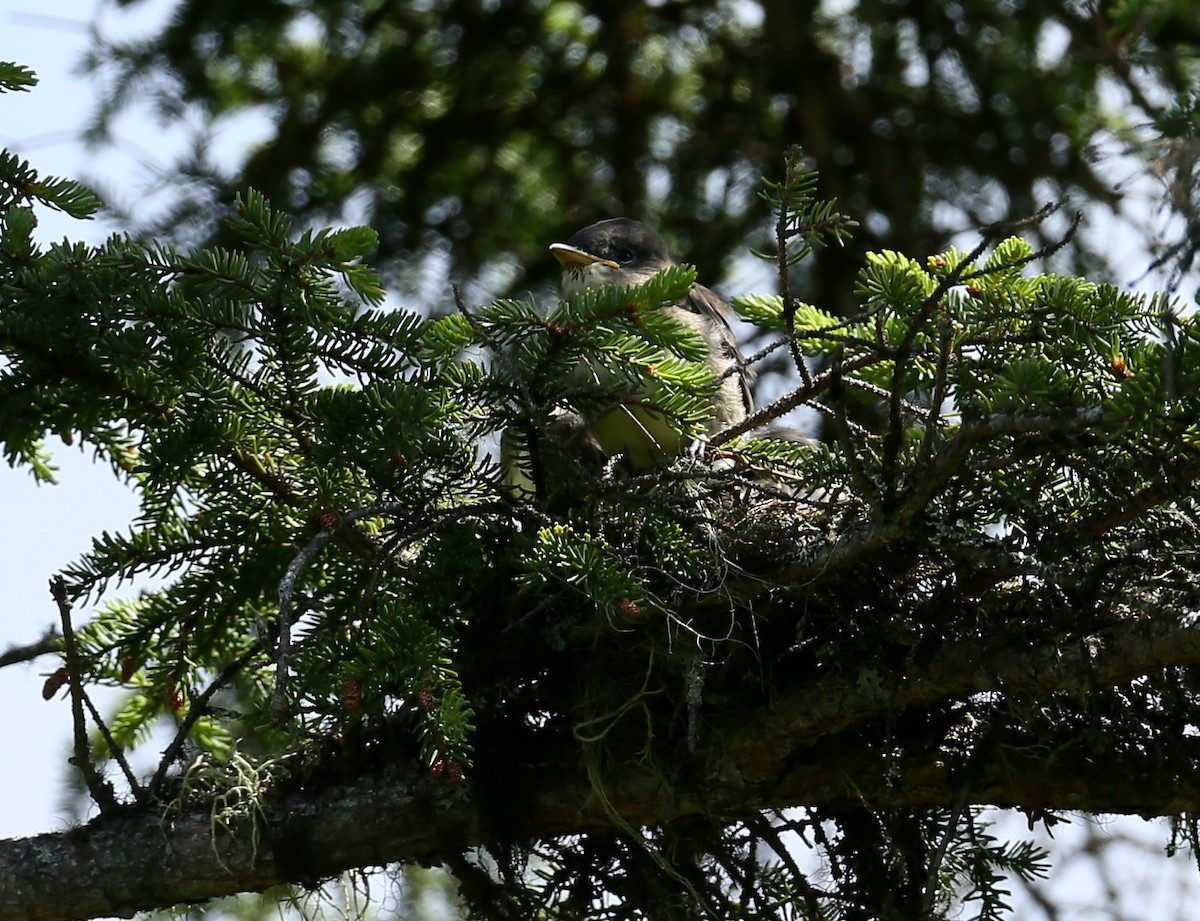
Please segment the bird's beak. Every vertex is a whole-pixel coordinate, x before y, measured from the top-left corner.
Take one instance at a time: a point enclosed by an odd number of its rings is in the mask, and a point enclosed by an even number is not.
[[[565,267],[582,266],[597,263],[616,269],[621,268],[620,264],[614,261],[596,256],[578,248],[562,243],[552,243],[549,248],[557,260]]]

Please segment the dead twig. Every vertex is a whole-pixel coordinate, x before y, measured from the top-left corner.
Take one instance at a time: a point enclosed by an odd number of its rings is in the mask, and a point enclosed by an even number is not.
[[[80,771],[90,795],[103,813],[114,810],[118,805],[114,791],[110,783],[100,775],[92,761],[84,714],[85,700],[78,652],[71,620],[71,606],[67,596],[65,579],[60,575],[51,580],[49,588],[59,610],[62,626],[65,664],[69,678],[68,682],[72,704],[74,753],[70,760]]]

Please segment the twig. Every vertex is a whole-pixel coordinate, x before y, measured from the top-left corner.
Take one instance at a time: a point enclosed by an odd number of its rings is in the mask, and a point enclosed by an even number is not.
[[[844,425],[854,434],[860,438],[869,438],[872,434],[870,430],[865,426],[852,420],[843,418],[839,424]],[[809,406],[814,412],[832,421],[835,419],[836,413],[835,408],[820,402],[814,402]]]
[[[937,307],[950,289],[962,283],[965,278],[1000,271],[1003,267],[992,267],[985,272],[967,273],[966,268],[979,258],[997,234],[999,225],[995,225],[984,232],[978,245],[948,273],[940,279],[934,289],[922,302],[915,316],[911,318],[906,334],[897,348],[892,371],[892,382],[888,404],[888,426],[884,437],[881,464],[881,478],[885,492],[885,504],[890,508],[895,502],[897,485],[895,481],[896,465],[903,442],[904,428],[899,405],[904,393],[903,383],[912,357],[911,352],[917,336],[923,329]],[[880,343],[882,347],[882,319],[877,315]],[[1014,265],[1025,263],[1018,260]]]
[[[960,471],[974,444],[1003,436],[1038,435],[1050,436],[1084,429],[1101,421],[1104,412],[1102,407],[1088,407],[1070,413],[1056,414],[991,414],[964,426],[932,459],[917,489],[904,496],[902,504],[888,517],[841,530],[837,540],[781,571],[774,584],[801,586],[815,573],[827,574],[848,565],[909,534],[910,525],[927,507],[949,481]],[[869,491],[855,482],[862,501],[868,502]],[[749,598],[761,591],[761,586],[755,585],[741,597]],[[852,481],[855,467],[851,464]]]
[[[803,382],[808,386],[812,383],[804,356],[800,350],[795,334],[795,318],[797,306],[790,290],[790,269],[787,249],[788,233],[789,193],[795,181],[795,174],[799,149],[793,146],[785,155],[785,171],[783,183],[784,194],[780,196],[780,205],[775,227],[777,270],[783,304],[783,315],[790,354]]]
[[[710,437],[708,443],[713,446],[718,446],[739,436],[769,423],[802,405],[807,404],[817,396],[831,388],[835,380],[832,370],[827,370],[812,378],[810,385],[803,385],[779,398],[735,425],[731,425]],[[842,373],[860,370],[885,360],[885,356],[873,355],[859,357],[842,365]]]
[[[831,399],[834,405],[835,413],[832,418],[840,447],[846,460],[851,479],[863,499],[878,513],[879,497],[874,488],[851,439],[850,422],[846,398],[847,389],[843,381],[843,366],[844,350],[839,348],[836,354],[830,371],[831,379]]]
[[[519,427],[523,432],[529,464],[530,479],[539,495],[544,492],[546,480],[545,466],[541,451],[542,444],[541,437],[545,435],[546,426],[544,418],[544,411],[534,398],[515,360],[499,343],[480,326],[470,311],[457,284],[452,289],[456,308],[470,326],[473,332],[503,366],[513,382],[523,413],[523,423]],[[514,444],[512,463],[517,464],[516,454],[520,449]]]
[[[61,652],[63,647],[61,637],[57,629],[52,626],[46,629],[41,638],[31,643],[24,645],[13,645],[0,655],[0,668],[10,665],[27,662],[46,654]]]
[[[192,728],[198,719],[207,712],[209,702],[215,693],[229,682],[254,656],[263,651],[264,645],[260,642],[255,644],[241,656],[226,666],[204,691],[193,700],[172,741],[164,751],[155,773],[148,786],[150,793],[156,795],[161,792],[169,767],[175,760],[182,749]]]
[[[962,469],[965,460],[974,446],[984,441],[1007,435],[1058,434],[1082,430],[1101,421],[1106,411],[1101,405],[1053,414],[1012,413],[994,413],[962,426],[954,438],[946,444],[923,470],[918,487],[909,492],[895,514],[896,521],[902,524],[914,520],[948,481]]]
[[[941,334],[939,338],[938,358],[934,385],[931,392],[925,423],[925,430],[914,470],[924,470],[932,455],[937,434],[939,430],[938,423],[941,413],[941,407],[948,393],[948,373],[953,337],[952,329],[949,322],[943,320],[941,324]]]
[[[138,782],[122,751],[116,742],[98,710],[85,692],[83,700],[107,745],[113,759],[119,766],[125,778],[136,801],[144,803],[144,790]]]
[[[293,617],[295,586],[298,576],[316,557],[324,546],[337,532],[337,527],[327,527],[318,532],[291,562],[279,584],[279,601],[278,632],[275,651],[276,673],[270,708],[272,718],[280,722],[286,719],[288,711],[287,694],[287,682],[291,649],[291,629]]]
[[[382,546],[379,560],[371,569],[367,583],[362,589],[356,605],[360,617],[365,618],[369,616],[370,607],[386,572],[390,568],[386,564],[408,540],[408,535],[401,532],[389,538]]]
[[[813,919],[822,917],[819,898],[829,895],[811,884],[806,874],[802,872],[794,859],[792,851],[782,839],[778,830],[764,814],[760,813],[747,821],[747,827],[753,829],[762,840],[766,842],[783,865],[789,872],[789,880],[799,891],[799,896],[803,899],[809,915]],[[794,832],[802,837],[801,832]]]
[[[274,719],[283,720],[288,716],[287,685],[292,646],[291,631],[295,618],[295,603],[296,583],[300,575],[315,559],[329,541],[361,519],[379,515],[403,513],[410,510],[405,503],[393,502],[364,507],[338,514],[336,526],[319,531],[292,560],[279,584],[278,634],[273,652],[276,665],[276,681],[269,710]],[[460,519],[489,512],[503,513],[509,506],[496,502],[465,505],[447,509],[433,521],[417,529],[393,537],[378,550],[371,580],[365,598],[375,591],[383,572],[395,561],[394,551],[397,546],[419,540]],[[261,629],[263,648],[267,648],[267,631],[264,625]]]
[[[745,358],[745,363],[747,367],[751,367],[764,359],[775,351],[789,345],[787,337],[783,336],[768,344],[753,354]]]
[[[1101,538],[1114,529],[1135,520],[1138,516],[1155,507],[1175,499],[1200,476],[1200,462],[1193,460],[1182,464],[1173,470],[1165,471],[1160,479],[1147,485],[1131,495],[1110,503],[1095,514],[1080,522],[1079,533],[1093,539]]]
[[[84,714],[84,696],[78,651],[71,621],[71,606],[67,596],[65,579],[60,575],[50,581],[50,590],[58,608],[62,623],[64,655],[69,681],[73,719],[74,754],[70,760],[80,771],[90,794],[103,813],[117,808],[118,804],[111,784],[100,776],[91,758]]]

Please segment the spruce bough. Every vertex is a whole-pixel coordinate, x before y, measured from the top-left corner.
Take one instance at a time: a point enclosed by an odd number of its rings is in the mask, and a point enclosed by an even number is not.
[[[99,247],[34,242],[36,209],[52,206],[84,218],[98,206],[88,190],[0,156],[0,432],[7,461],[51,482],[47,438],[87,446],[138,494],[142,510],[131,527],[106,532],[55,582],[61,664],[46,692],[70,694],[76,719],[75,761],[102,813],[83,835],[204,816],[228,882],[116,896],[88,910],[101,915],[297,879],[310,885],[354,862],[439,861],[452,867],[476,912],[502,918],[505,904],[564,918],[605,891],[611,917],[651,916],[654,892],[681,911],[728,919],[787,909],[802,917],[940,917],[965,898],[980,919],[1003,915],[1003,872],[1043,873],[1045,856],[1026,842],[1000,842],[981,827],[977,805],[1000,802],[1052,821],[1056,808],[1188,814],[1200,799],[1190,727],[1198,715],[1195,638],[1200,334],[1167,300],[1031,270],[1039,255],[1017,236],[989,235],[976,253],[874,254],[855,280],[859,311],[838,317],[794,297],[786,284],[793,262],[849,230],[793,156],[767,196],[776,210],[782,295],[745,295],[735,306],[792,355],[796,381],[743,426],[660,472],[582,471],[578,502],[549,505],[507,494],[493,455],[499,431],[515,425],[536,436],[557,409],[603,398],[572,385],[571,369],[585,355],[635,392],[651,375],[666,414],[691,436],[712,386],[689,334],[655,313],[691,286],[694,270],[676,266],[635,289],[605,289],[543,311],[526,301],[456,306],[434,319],[390,305],[367,262],[375,237],[367,227],[302,233],[252,190],[237,200],[234,247],[188,251],[118,236]],[[287,829],[302,814],[312,835],[386,775],[396,814],[429,814],[424,831],[364,852],[299,852]],[[761,428],[804,406],[830,420],[831,441],[816,448],[761,436]],[[168,726],[172,742],[146,777],[128,766],[155,726]],[[117,713],[100,714],[88,693],[101,683],[125,690]],[[791,855],[813,847],[829,872],[807,879]],[[18,91],[33,82],[28,70],[1,66],[0,87]],[[473,846],[488,845],[507,872],[484,873]],[[1081,790],[1071,784],[1089,764],[1112,769]],[[119,587],[148,575],[157,586],[130,598]],[[862,424],[852,408],[873,403],[878,424]]]

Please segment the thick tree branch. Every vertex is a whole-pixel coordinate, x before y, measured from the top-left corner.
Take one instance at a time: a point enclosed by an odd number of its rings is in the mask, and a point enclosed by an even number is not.
[[[977,694],[999,693],[1037,699],[1057,693],[1081,696],[1098,687],[1114,687],[1167,668],[1200,665],[1200,624],[1184,626],[1166,616],[1160,620],[1141,618],[1122,621],[1104,632],[1070,641],[1026,645],[1010,640],[998,648],[987,649],[984,641],[976,639],[945,642],[920,664],[912,664],[892,678],[882,690],[856,672],[835,674],[792,690],[767,711],[750,718],[735,738],[752,750],[743,759],[763,767],[773,757],[782,763],[794,749],[880,714],[951,700],[965,700]],[[1094,811],[1109,811],[1099,804]]]
[[[691,815],[747,816],[762,808],[815,804],[829,807],[892,806],[920,809],[966,801],[1032,809],[1053,808],[1153,815],[1200,809],[1200,782],[1130,750],[1098,752],[1080,746],[1022,751],[986,759],[965,779],[935,746],[910,745],[900,757],[837,734],[886,710],[893,712],[991,691],[1027,697],[1085,690],[1200,662],[1200,629],[1164,621],[1131,620],[1074,643],[991,649],[966,641],[944,644],[882,691],[865,689],[854,675],[833,675],[797,686],[754,714],[738,713],[716,770],[682,790],[632,765],[606,776],[605,796],[631,825],[655,825]],[[81,829],[0,843],[0,917],[42,921],[117,915],[296,881],[311,884],[347,869],[405,861],[438,861],[470,845],[491,841],[487,808],[462,788],[429,777],[415,762],[405,757],[354,779],[316,785],[269,800],[255,835],[249,820],[225,828],[202,810],[166,818],[144,809],[104,817]],[[529,800],[523,834],[533,839],[610,827],[611,822],[582,769],[564,769],[578,758],[563,750],[511,780],[512,789]],[[1200,760],[1200,739],[1176,739],[1181,763]]]

